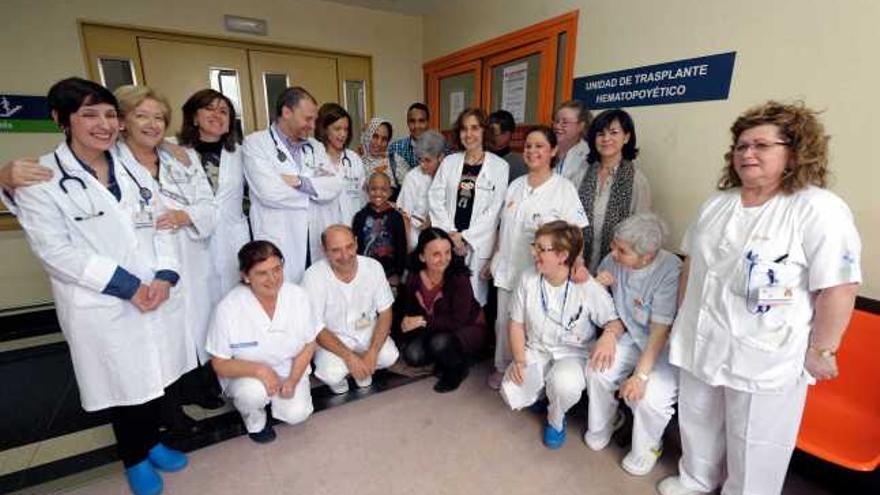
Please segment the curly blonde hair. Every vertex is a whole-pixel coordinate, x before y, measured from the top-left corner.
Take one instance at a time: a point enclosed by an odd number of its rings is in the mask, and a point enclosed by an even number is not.
[[[790,161],[782,175],[781,190],[788,195],[810,185],[814,185],[822,188],[826,187],[828,171],[828,141],[830,137],[825,134],[824,126],[818,119],[819,112],[809,109],[800,100],[789,105],[772,100],[748,110],[736,119],[731,127],[732,141],[731,148],[724,154],[726,165],[717,186],[721,190],[741,187],[742,183],[733,165],[734,149],[738,139],[744,131],[762,125],[773,125],[777,127],[783,139],[789,143]]]

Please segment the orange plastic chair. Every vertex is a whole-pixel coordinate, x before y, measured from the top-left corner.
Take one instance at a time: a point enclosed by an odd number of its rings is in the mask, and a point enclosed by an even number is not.
[[[880,347],[880,315],[855,310],[838,353],[839,376],[832,380],[820,382],[809,389],[797,444],[799,449],[829,462],[857,471],[874,471],[880,463],[880,376],[878,354]]]

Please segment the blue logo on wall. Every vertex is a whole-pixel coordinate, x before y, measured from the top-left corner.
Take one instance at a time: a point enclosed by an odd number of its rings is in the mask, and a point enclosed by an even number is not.
[[[729,92],[736,52],[720,54],[677,61],[576,78],[574,82],[574,98],[583,102],[591,109],[598,109],[681,103],[699,101],[727,99]]]

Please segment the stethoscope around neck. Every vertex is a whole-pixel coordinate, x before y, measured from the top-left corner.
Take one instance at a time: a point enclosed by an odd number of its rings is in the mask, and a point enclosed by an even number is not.
[[[276,137],[274,128],[270,125],[269,129],[269,133],[275,147],[277,160],[281,162],[286,162],[288,158],[287,154],[283,151],[279,145],[278,138]],[[314,148],[310,142],[306,141],[302,146],[304,158],[307,154],[312,156],[312,165],[308,166],[308,160],[304,160],[308,168],[314,168],[315,156]]]
[[[88,192],[86,182],[81,178],[70,174],[64,166],[56,151],[53,154],[61,175],[59,182],[59,187],[71,201],[71,203],[83,214],[73,217],[75,221],[82,221],[102,216],[106,213],[97,208],[92,197]],[[72,181],[79,185],[89,202],[89,208],[87,209],[74,200],[67,186],[66,181]],[[152,196],[152,191],[141,184],[125,165],[120,161],[120,165],[134,182],[138,188],[139,194],[143,204],[148,204]],[[112,155],[108,154],[108,159],[113,162]],[[74,155],[78,161],[82,163],[80,159]]]

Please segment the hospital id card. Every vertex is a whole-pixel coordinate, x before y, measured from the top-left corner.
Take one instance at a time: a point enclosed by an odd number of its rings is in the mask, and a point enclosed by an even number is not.
[[[133,213],[133,222],[135,228],[149,228],[154,226],[154,221],[152,209],[148,208],[143,208]]]
[[[792,288],[784,287],[770,286],[772,287],[762,287],[758,289],[758,305],[771,306],[792,304],[794,298]]]

